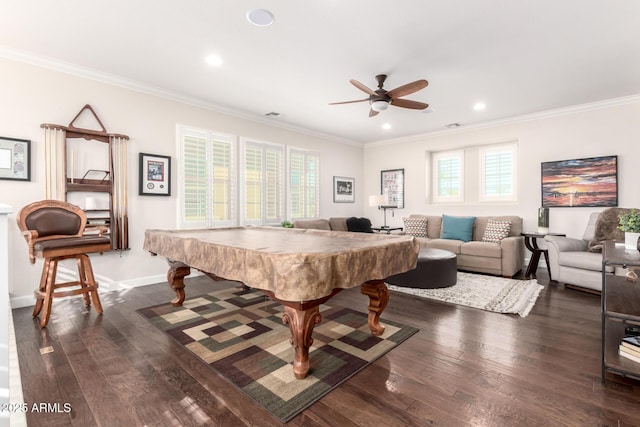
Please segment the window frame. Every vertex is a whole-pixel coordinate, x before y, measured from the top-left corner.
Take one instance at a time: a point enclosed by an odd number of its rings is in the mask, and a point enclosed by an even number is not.
[[[239,168],[240,172],[240,197],[239,201],[240,207],[240,223],[243,225],[276,225],[281,223],[285,219],[286,213],[286,182],[287,178],[285,173],[286,167],[286,149],[285,145],[270,142],[252,138],[240,137],[240,164]],[[247,179],[246,158],[248,146],[255,147],[260,147],[262,154],[262,193],[260,202],[260,206],[261,214],[259,219],[247,219]],[[280,153],[279,182],[277,192],[277,209],[279,214],[278,218],[267,218],[267,200],[262,195],[266,193],[266,186],[265,176],[268,172],[264,169],[267,150],[269,150]]]
[[[518,147],[516,142],[507,142],[504,143],[480,146],[478,151],[479,155],[479,201],[484,203],[507,202],[517,202],[517,175]],[[511,165],[509,173],[511,177],[510,185],[512,190],[511,194],[503,194],[491,195],[487,194],[487,182],[486,165],[488,156],[497,153],[511,153]]]
[[[432,172],[432,186],[431,184],[432,193],[431,197],[433,203],[463,203],[465,199],[465,151],[462,149],[457,149],[455,150],[449,150],[434,152],[432,152],[430,157]],[[439,160],[449,158],[459,160],[458,175],[458,182],[459,194],[454,196],[443,196],[439,194],[440,183]]]
[[[287,195],[289,196],[287,202],[287,218],[294,220],[320,218],[320,213],[321,191],[320,156],[320,152],[294,147],[288,147],[287,152]],[[303,214],[301,217],[294,216],[293,195],[293,181],[292,159],[294,154],[303,156],[303,173],[305,181],[302,186],[303,202],[302,208]],[[308,168],[309,162],[309,157],[313,157],[316,163],[315,170],[315,184],[309,185],[309,172]],[[309,194],[313,194],[314,204],[309,203]],[[311,212],[313,206],[315,206],[314,212]]]
[[[184,125],[177,125],[177,151],[180,157],[178,164],[179,183],[178,188],[177,219],[179,229],[211,228],[237,226],[238,222],[237,205],[238,197],[237,152],[237,136]],[[187,221],[186,214],[186,178],[185,163],[186,159],[185,148],[185,137],[205,139],[205,213],[203,221]],[[214,192],[215,188],[213,162],[213,149],[215,143],[227,144],[230,148],[228,165],[229,173],[229,190],[228,199],[229,218],[225,220],[216,220],[214,214]]]

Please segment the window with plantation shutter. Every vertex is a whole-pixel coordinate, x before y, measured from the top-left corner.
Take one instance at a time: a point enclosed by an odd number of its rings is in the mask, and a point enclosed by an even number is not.
[[[480,156],[480,185],[481,185],[479,197],[480,201],[516,201],[516,163],[517,145],[514,143],[491,146],[487,146],[480,148],[479,152]]]
[[[243,145],[243,160],[242,165],[243,175],[242,179],[243,185],[243,223],[264,225],[271,224],[279,224],[284,218],[284,147],[280,145],[244,140]]]
[[[464,202],[464,151],[460,150],[450,151],[434,153],[432,162],[433,164],[433,201],[437,203],[456,202]]]
[[[180,201],[179,228],[205,228],[237,225],[237,218],[235,211],[236,195],[235,180],[235,156],[236,146],[234,136],[218,134],[212,132],[179,126],[179,148],[182,159],[179,163],[179,195]]]
[[[517,190],[518,140],[513,141],[478,145],[468,145],[458,149],[434,152],[427,152],[426,160],[427,164],[427,178],[431,181],[427,187],[431,191],[427,195],[433,203],[492,203],[513,202],[517,201]]]
[[[289,149],[289,207],[290,217],[292,220],[308,218],[316,218],[320,216],[319,197],[320,192],[319,177],[319,157],[318,153],[295,149]]]

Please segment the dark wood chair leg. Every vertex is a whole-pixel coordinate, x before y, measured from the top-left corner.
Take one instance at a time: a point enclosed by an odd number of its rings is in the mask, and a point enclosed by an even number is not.
[[[78,275],[78,279],[79,285],[84,291],[82,295],[86,306],[90,309],[91,302],[88,293],[88,288],[87,290],[88,285],[85,268],[85,264],[82,255],[78,255],[76,258]]]
[[[43,296],[46,289],[47,280],[49,269],[51,265],[48,259],[45,259],[44,262],[39,287],[34,293],[35,298],[36,296],[36,301],[33,312],[32,316],[35,318],[39,315],[42,309],[44,300]]]
[[[45,260],[49,264],[47,269],[48,271],[44,293],[44,297],[43,310],[40,316],[40,324],[41,328],[46,327],[50,319],[54,289],[58,263],[58,259],[56,258]]]
[[[90,259],[88,255],[82,253],[82,262],[84,267],[83,270],[85,274],[85,284],[86,284],[92,300],[95,309],[98,314],[103,314],[103,309],[99,298],[98,291],[98,284],[95,279]],[[84,296],[88,299],[87,295]]]

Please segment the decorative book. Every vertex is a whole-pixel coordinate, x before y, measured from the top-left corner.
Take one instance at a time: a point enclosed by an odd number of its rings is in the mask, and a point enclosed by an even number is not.
[[[635,347],[627,343],[622,342],[619,348],[619,352],[623,352],[623,351],[627,353],[635,356],[640,357],[640,348]]]
[[[636,356],[635,354],[631,354],[631,353],[627,351],[621,346],[619,350],[619,355],[622,357],[626,358],[635,362],[640,363],[640,356]]]
[[[623,343],[627,343],[640,349],[640,336],[630,336],[628,335],[623,337],[622,341]]]

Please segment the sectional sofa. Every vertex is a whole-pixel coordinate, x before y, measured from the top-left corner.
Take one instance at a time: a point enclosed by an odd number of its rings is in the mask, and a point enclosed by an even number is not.
[[[457,255],[458,270],[478,272],[508,277],[512,277],[523,268],[525,254],[524,239],[521,235],[523,228],[523,221],[521,217],[515,216],[494,216],[460,217],[411,214],[408,218],[404,218],[405,232],[416,236],[422,247],[442,249],[450,251]],[[470,227],[470,235],[464,236],[458,231],[460,219],[466,219],[466,225]],[[421,221],[425,223],[426,233],[421,231],[423,226],[419,225]]]
[[[340,231],[348,231],[347,222],[347,217],[340,217],[338,218],[334,218],[324,219],[322,218],[306,220],[297,220],[293,222],[294,228],[313,229],[325,230]]]
[[[442,249],[456,253],[458,269],[468,271],[485,273],[507,277],[511,277],[520,271],[524,264],[525,249],[522,235],[523,221],[521,217],[513,216],[493,216],[461,217],[412,214],[404,220],[404,232],[415,236],[420,243],[422,247]],[[348,231],[347,224],[347,218],[330,218],[326,219],[300,220],[294,222],[294,228],[308,228],[339,231]],[[469,234],[458,234],[459,229],[468,227]]]

